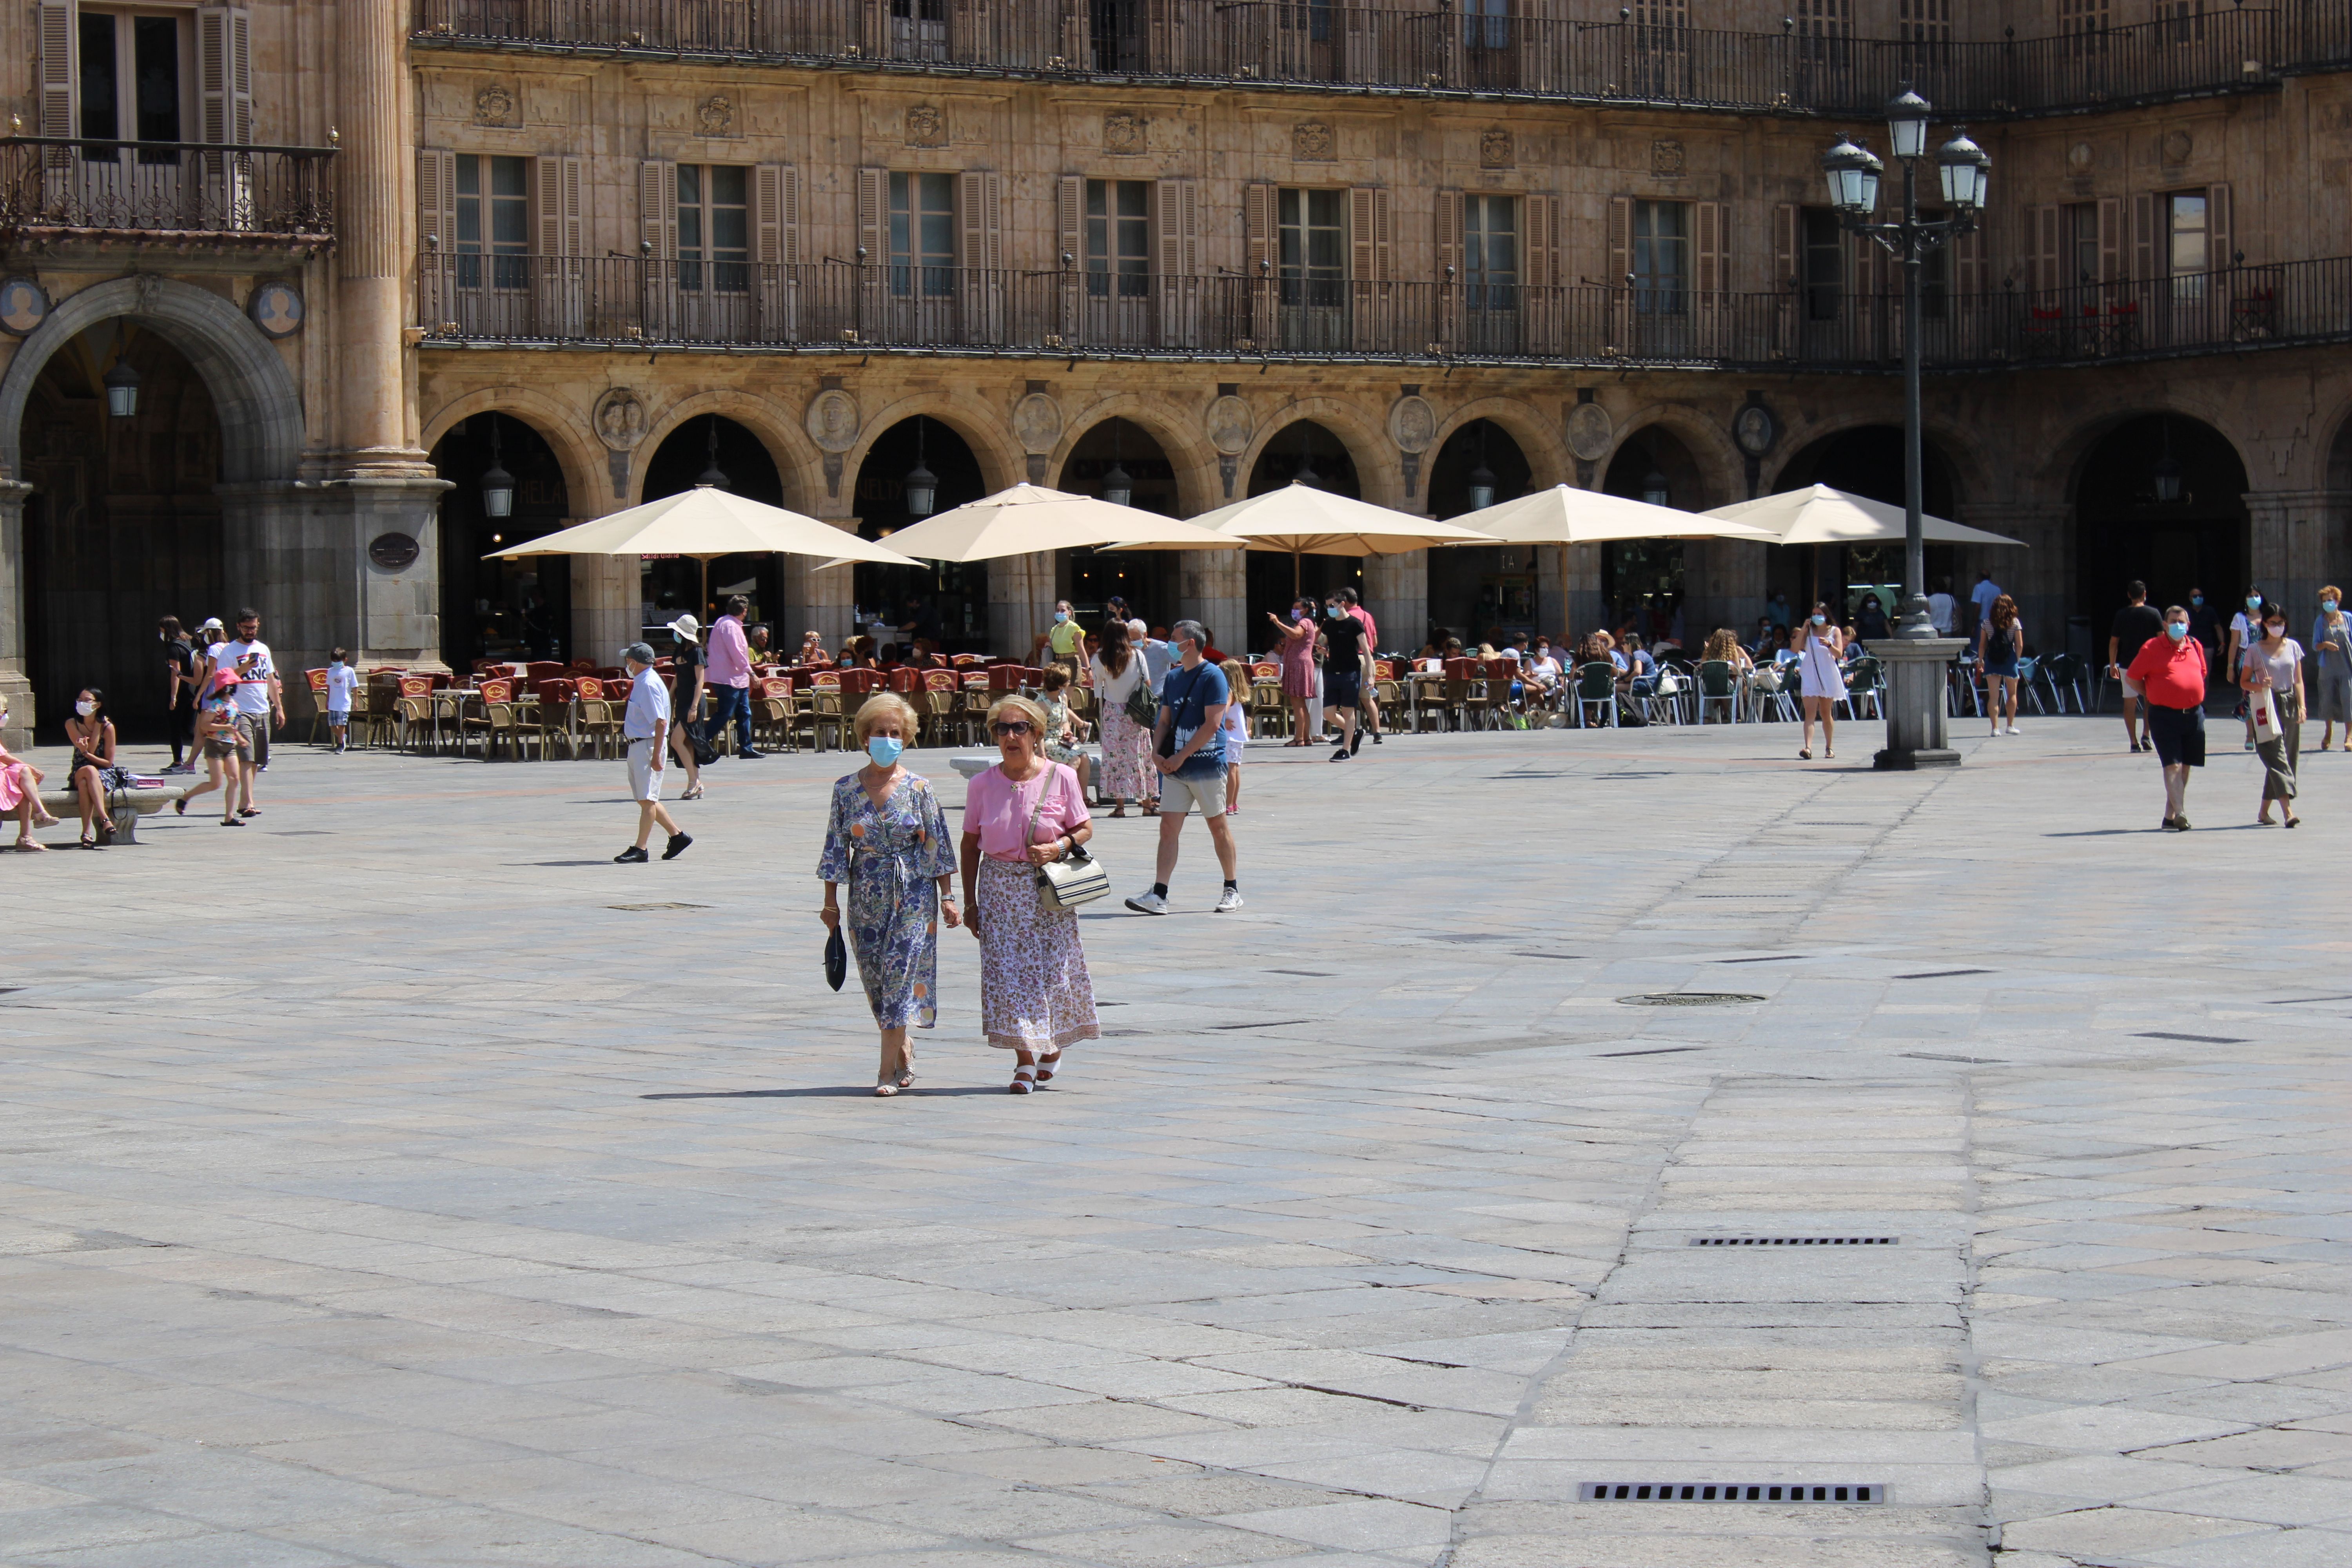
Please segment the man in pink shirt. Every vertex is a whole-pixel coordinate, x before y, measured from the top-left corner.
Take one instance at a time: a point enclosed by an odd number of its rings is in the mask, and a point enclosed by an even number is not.
[[[751,669],[744,623],[749,605],[746,598],[739,595],[728,599],[723,616],[709,629],[706,687],[712,700],[705,731],[706,742],[713,744],[731,716],[737,727],[737,756],[757,760],[765,754],[753,748],[749,689]]]
[[[1382,744],[1381,717],[1378,702],[1374,659],[1378,642],[1376,623],[1353,588],[1342,587],[1338,594],[1348,607],[1349,615],[1364,627],[1363,652],[1360,658],[1360,702],[1366,726],[1375,745]]]

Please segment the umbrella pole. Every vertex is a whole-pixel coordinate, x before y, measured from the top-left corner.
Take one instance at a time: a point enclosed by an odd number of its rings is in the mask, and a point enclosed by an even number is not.
[[[1294,549],[1294,600],[1300,596],[1302,590],[1302,555],[1300,551]]]
[[[698,597],[696,610],[698,620],[708,616],[709,603],[708,574],[709,556],[698,556]]]

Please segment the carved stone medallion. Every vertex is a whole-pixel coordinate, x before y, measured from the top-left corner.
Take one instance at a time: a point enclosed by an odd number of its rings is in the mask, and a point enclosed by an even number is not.
[[[905,119],[905,142],[909,147],[939,147],[946,145],[948,141],[948,122],[944,110],[935,104],[916,104],[907,110]]]
[[[2077,174],[2085,174],[2091,170],[2095,157],[2095,150],[2088,141],[2075,142],[2066,153],[2066,161],[2070,168]]]
[[[2161,150],[2165,163],[2178,164],[2186,163],[2194,150],[2194,140],[2190,131],[2177,127],[2166,131],[2161,139]]]
[[[248,315],[264,334],[273,339],[288,338],[302,327],[306,314],[302,296],[295,287],[283,281],[269,281],[256,287],[248,301]]]
[[[1651,174],[1658,177],[1679,177],[1685,172],[1686,161],[1685,144],[1680,139],[1657,139],[1651,142],[1650,154]]]
[[[733,135],[735,108],[729,98],[722,94],[712,94],[699,105],[697,113],[697,122],[699,134],[706,138],[725,138]]]
[[[853,395],[840,388],[831,388],[819,392],[807,407],[804,425],[811,440],[822,450],[830,453],[844,453],[856,444],[860,424],[860,413]]]
[[[1012,427],[1024,452],[1033,455],[1049,454],[1060,438],[1064,426],[1062,413],[1054,398],[1045,393],[1029,393],[1016,403],[1012,413]]]
[[[1295,159],[1304,161],[1329,161],[1335,156],[1336,136],[1331,124],[1321,121],[1308,121],[1295,124],[1293,131],[1293,154]]]
[[[1204,416],[1204,430],[1213,447],[1222,454],[1231,457],[1238,456],[1247,447],[1254,426],[1254,420],[1247,404],[1237,395],[1220,395],[1209,406]]]
[[[1584,462],[1597,462],[1609,455],[1613,440],[1613,422],[1604,408],[1597,403],[1580,403],[1571,408],[1565,420],[1567,444],[1574,456]]]
[[[1482,133],[1480,144],[1480,163],[1482,168],[1497,169],[1513,167],[1515,161],[1515,147],[1513,134],[1507,130],[1490,129]]]
[[[593,409],[593,423],[599,437],[612,451],[627,452],[642,442],[647,432],[648,423],[643,404],[630,388],[614,387],[604,393]]]
[[[1769,453],[1777,438],[1778,432],[1777,422],[1768,407],[1758,402],[1744,405],[1734,415],[1732,431],[1736,444],[1748,457],[1760,458]]]
[[[477,124],[488,127],[505,127],[516,123],[518,103],[514,92],[504,84],[492,83],[478,89],[474,98],[473,117]]]
[[[1416,455],[1425,451],[1433,440],[1438,421],[1433,407],[1423,397],[1409,395],[1399,399],[1391,409],[1389,423],[1391,436],[1402,453]]]
[[[1140,155],[1148,151],[1146,125],[1143,116],[1129,111],[1111,111],[1104,114],[1102,145],[1105,153],[1116,155]]]

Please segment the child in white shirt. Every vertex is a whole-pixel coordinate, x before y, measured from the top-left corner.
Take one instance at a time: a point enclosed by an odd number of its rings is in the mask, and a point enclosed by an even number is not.
[[[333,741],[332,752],[339,754],[348,751],[348,730],[352,695],[360,684],[359,677],[347,662],[347,650],[338,647],[333,651],[326,677],[327,715]]]

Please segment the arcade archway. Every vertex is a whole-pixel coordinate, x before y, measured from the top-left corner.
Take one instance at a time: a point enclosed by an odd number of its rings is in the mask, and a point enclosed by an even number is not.
[[[772,457],[757,435],[738,422],[719,415],[700,415],[683,421],[662,440],[647,464],[641,497],[648,501],[677,494],[709,482],[732,494],[771,505],[782,506],[782,481]],[[783,567],[778,556],[751,554],[718,557],[706,563],[692,560],[651,560],[641,563],[642,600],[648,608],[646,625],[660,627],[689,609],[702,625],[710,624],[729,596],[740,593],[751,601],[746,625],[770,624],[774,647],[783,640],[772,619],[783,603]]]
[[[1905,569],[1903,543],[1895,541],[1870,545],[1775,547],[1766,549],[1768,591],[1798,610],[1824,598],[1852,616],[1865,595],[1874,595],[1891,616],[1899,610]],[[1796,453],[1781,470],[1773,487],[1776,493],[1820,484],[1901,508],[1906,499],[1903,429],[1895,425],[1855,426],[1819,439]],[[1930,436],[1922,438],[1922,506],[1928,515],[1954,518],[1958,503],[1954,467]],[[1924,552],[1928,589],[1953,574],[1954,546],[1930,542]]]
[[[857,624],[880,645],[922,638],[941,651],[990,651],[989,563],[933,563],[922,569],[862,563],[853,567]],[[907,477],[919,465],[934,477],[932,516],[988,494],[980,460],[963,437],[940,419],[917,416],[899,421],[875,439],[860,465],[855,483],[860,537],[882,541],[921,519],[907,509]]]
[[[1351,454],[1336,435],[1316,421],[1296,420],[1269,437],[1252,468],[1246,494],[1255,498],[1297,480],[1349,499],[1361,499],[1360,484]],[[1301,557],[1253,550],[1246,556],[1247,615],[1255,618],[1267,609],[1286,609],[1292,600],[1296,574],[1298,593],[1314,598],[1344,585],[1363,593],[1362,562],[1349,557],[1307,555]]]
[[[1648,642],[1672,641],[1688,646],[1688,628],[1682,625],[1692,552],[1682,540],[1663,539],[1615,542],[1601,547],[1601,587],[1605,621],[1611,631],[1636,631]],[[1684,441],[1669,428],[1653,424],[1627,437],[1612,458],[1601,486],[1604,493],[1689,510],[1707,506],[1702,469]]]
[[[509,561],[483,559],[502,547],[525,542],[566,527],[570,520],[569,494],[556,453],[534,427],[511,414],[490,412],[472,416],[453,425],[432,449],[435,471],[454,486],[440,497],[441,620],[444,659],[460,671],[481,660],[570,659],[572,619],[569,556],[538,556]],[[509,516],[490,517],[485,502],[483,479],[495,464],[512,478],[512,497]]]
[[[1115,416],[1090,428],[1074,443],[1055,489],[1107,499],[1116,488],[1124,489],[1133,509],[1164,517],[1178,516],[1178,489],[1174,468],[1157,439],[1141,425]],[[1091,632],[1100,626],[1104,604],[1114,595],[1126,601],[1136,616],[1163,626],[1176,617],[1182,590],[1181,552],[1071,550],[1058,552],[1056,597],[1070,600],[1081,623]]]
[[[1464,545],[1427,551],[1428,613],[1437,642],[1454,635],[1469,646],[1537,629],[1537,551],[1529,546]],[[1526,494],[1531,480],[1531,464],[1515,438],[1498,423],[1482,418],[1465,423],[1444,442],[1431,465],[1427,494],[1431,514],[1442,520],[1458,517],[1479,506],[1473,488],[1491,489],[1490,506]]]
[[[2126,420],[2091,445],[2079,468],[2074,491],[2076,517],[2074,612],[2089,616],[2095,640],[2125,601],[2121,588],[2131,579],[2144,580],[2155,605],[2188,604],[2192,587],[2203,589],[2208,607],[2219,609],[2222,626],[2252,580],[2251,542],[2243,495],[2249,487],[2244,465],[2228,438],[2200,420],[2178,415],[2147,415]],[[2286,590],[2284,583],[2255,584],[2273,596]]]

